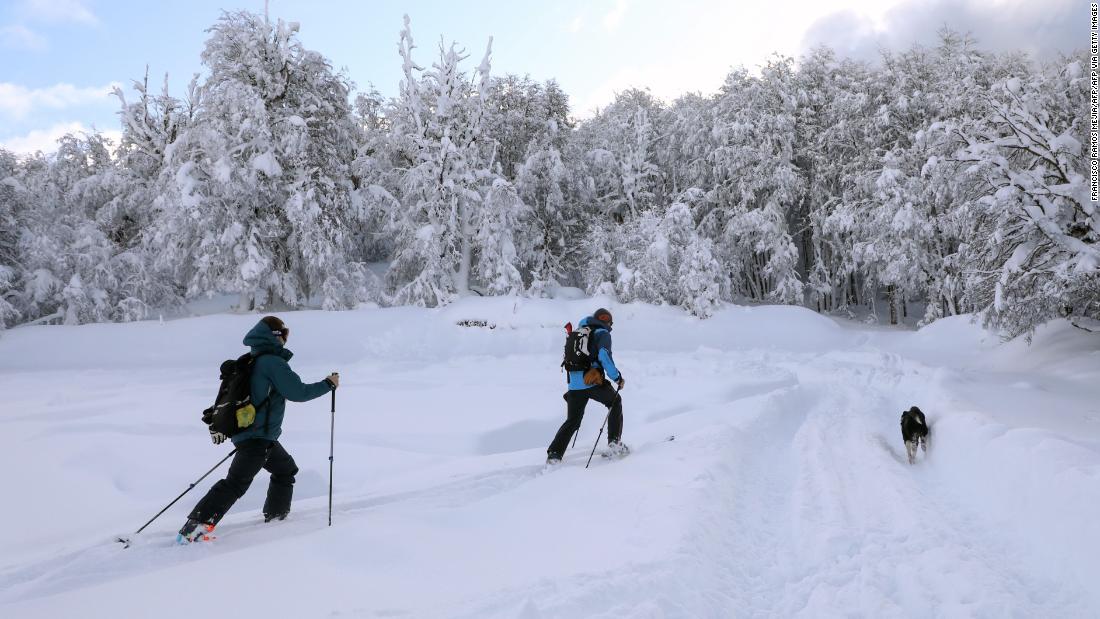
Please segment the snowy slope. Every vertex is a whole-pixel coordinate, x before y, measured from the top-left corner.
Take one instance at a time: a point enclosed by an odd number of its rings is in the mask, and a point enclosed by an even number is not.
[[[215,391],[218,362],[241,352],[237,343],[258,316],[224,315],[137,324],[20,328],[0,337],[0,464],[5,472],[0,527],[9,534],[0,563],[0,616],[9,617],[788,617],[1094,617],[1100,615],[1100,350],[1100,339],[1059,322],[1040,329],[1032,346],[1001,343],[964,319],[947,319],[915,333],[866,329],[791,307],[729,308],[703,322],[669,308],[613,304],[608,300],[546,301],[467,299],[446,308],[287,313],[296,370],[309,381],[338,369],[343,381],[337,400],[334,526],[327,528],[329,399],[289,406],[283,441],[300,466],[294,511],[287,522],[263,525],[259,512],[266,483],[264,474],[219,527],[217,542],[183,548],[172,545],[174,533],[213,475],[124,550],[112,536],[133,531],[229,451],[210,444],[197,417]],[[563,325],[602,304],[616,311],[615,351],[626,378],[624,439],[636,452],[627,459],[584,466],[604,411],[594,404],[564,465],[543,475],[544,448],[565,416],[559,366]],[[913,468],[905,463],[897,416],[913,403],[923,407],[934,427],[930,453]],[[463,319],[486,320],[496,328],[459,327]]]

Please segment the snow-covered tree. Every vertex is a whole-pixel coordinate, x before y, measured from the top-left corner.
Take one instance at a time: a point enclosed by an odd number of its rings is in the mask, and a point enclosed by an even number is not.
[[[473,79],[468,78],[459,67],[468,56],[454,45],[440,48],[438,61],[429,69],[423,69],[412,58],[414,46],[407,15],[399,46],[404,73],[395,128],[404,149],[402,155],[409,163],[400,186],[402,209],[394,222],[395,256],[386,278],[396,304],[442,305],[471,290],[471,284],[478,278],[494,289],[511,289],[517,284],[511,273],[515,266],[501,263],[515,256],[515,241],[499,229],[500,222],[517,221],[518,215],[512,211],[523,203],[515,197],[515,189],[499,184],[480,148],[490,82],[491,41]],[[484,212],[488,209],[504,209],[509,212]]]
[[[18,162],[15,155],[0,148],[0,331],[10,325],[21,316],[15,306],[17,293],[16,286],[22,271],[18,252],[19,230],[17,223],[17,215],[24,206],[23,202],[26,198],[26,191],[18,177]]]
[[[24,161],[19,171],[4,184],[14,189],[15,200],[21,203],[17,214],[19,231],[16,247],[18,274],[9,279],[16,282],[17,288],[6,295],[14,299],[13,307],[26,319],[77,324],[87,322],[133,320],[145,317],[147,307],[141,296],[142,263],[131,254],[120,251],[96,224],[95,214],[111,194],[99,190],[101,179],[111,175],[113,164],[105,140],[99,135],[80,137],[68,135],[59,139],[57,152],[49,157],[37,155]]]
[[[147,73],[144,80],[132,83],[138,96],[135,102],[129,103],[120,87],[113,90],[121,105],[122,132],[116,155],[118,162],[113,177],[101,179],[113,195],[96,214],[97,222],[110,238],[122,248],[132,248],[141,242],[143,233],[152,225],[155,212],[152,206],[164,188],[161,182],[165,166],[165,155],[168,148],[190,124],[194,113],[193,98],[182,101],[170,95],[166,75],[160,94],[150,93]],[[194,92],[196,84],[193,80],[188,91]]]
[[[349,207],[351,187],[349,164],[353,160],[357,136],[348,100],[349,85],[320,54],[304,49],[296,37],[297,23],[271,23],[264,17],[240,11],[226,14],[212,27],[201,58],[211,73],[197,91],[194,120],[167,149],[167,168],[171,178],[154,241],[164,249],[158,261],[182,282],[189,297],[221,291],[239,291],[242,311],[257,306],[302,305],[318,294],[326,307],[347,307],[360,298],[361,265],[347,261],[350,221],[356,212]]]
[[[658,142],[657,159],[666,187],[663,194],[670,196],[679,196],[690,190],[703,190],[714,186],[713,168],[708,162],[710,155],[718,147],[713,131],[715,123],[716,97],[704,97],[698,94],[688,94],[679,98],[662,113],[661,125],[665,128],[664,139]],[[701,202],[698,207],[706,208]]]
[[[559,129],[554,121],[548,121],[547,131],[529,144],[525,159],[518,171],[516,185],[520,198],[530,210],[529,235],[531,246],[528,250],[526,267],[530,273],[530,292],[537,296],[547,294],[554,288],[564,283],[570,274],[578,268],[581,255],[577,246],[582,229],[579,213],[567,199],[569,176],[562,154],[555,145]]]
[[[804,183],[794,162],[796,141],[795,124],[796,99],[793,90],[793,64],[788,58],[768,63],[758,79],[741,69],[728,76],[720,94],[714,131],[719,143],[710,156],[715,182],[708,199],[716,205],[705,227],[719,231],[720,237],[715,239],[722,261],[737,275],[736,288],[751,299],[793,303],[802,301],[802,283],[797,272],[798,252],[791,235],[788,218],[801,198]]]
[[[476,224],[476,263],[473,270],[489,295],[512,295],[520,293],[525,286],[519,268],[522,264],[517,246],[527,246],[516,238],[523,233],[528,209],[518,195],[514,186],[505,179],[497,176],[485,193]]]
[[[483,129],[483,154],[490,163],[490,167],[512,182],[517,180],[520,167],[527,159],[532,143],[548,143],[555,149],[560,150],[573,123],[568,116],[569,109],[567,97],[555,80],[540,83],[526,77],[507,76],[491,78],[485,104]]]
[[[1033,75],[1008,77],[992,86],[986,98],[987,114],[979,119],[951,119],[938,126],[959,147],[950,159],[958,164],[959,173],[976,175],[985,191],[968,205],[973,226],[963,255],[969,267],[968,297],[983,313],[986,322],[1010,336],[1029,334],[1040,323],[1059,316],[1100,318],[1100,212],[1088,196],[1084,142],[1086,119],[1079,111],[1085,108],[1088,88],[1084,59],[1072,59]]]
[[[756,73],[736,69],[715,94],[688,94],[667,105],[643,89],[629,89],[584,122],[570,118],[568,98],[555,81],[489,74],[489,52],[474,70],[464,70],[465,52],[442,46],[432,67],[418,67],[407,19],[398,45],[404,76],[399,96],[388,100],[370,86],[349,104],[351,86],[321,55],[302,48],[293,25],[246,13],[227,13],[212,27],[202,57],[209,71],[178,99],[140,80],[121,100],[122,141],[113,149],[100,136],[65,137],[57,153],[19,158],[0,151],[0,327],[23,321],[129,320],[194,296],[228,290],[241,294],[241,309],[276,306],[344,308],[369,297],[399,304],[441,305],[467,293],[548,295],[561,286],[579,285],[590,293],[675,305],[705,317],[727,299],[804,304],[829,312],[887,303],[892,323],[901,320],[914,302],[925,304],[923,321],[979,309],[988,323],[1014,336],[1053,316],[1097,316],[1097,213],[1084,192],[1083,57],[1040,68],[1020,53],[983,53],[972,39],[944,29],[936,46],[884,52],[879,64],[850,61],[817,47],[798,61],[777,57]],[[365,263],[389,262],[383,291]]]
[[[615,292],[621,301],[639,301],[680,306],[701,317],[710,316],[720,303],[724,284],[723,272],[713,254],[713,243],[699,234],[690,208],[685,202],[672,203],[662,215],[652,210],[620,227]]]
[[[632,89],[617,94],[615,101],[580,127],[577,138],[584,152],[587,180],[593,187],[596,199],[606,214],[620,222],[636,216],[657,204],[663,198],[657,192],[660,185],[660,171],[657,165],[656,141],[660,134],[659,121],[663,105],[647,91]]]

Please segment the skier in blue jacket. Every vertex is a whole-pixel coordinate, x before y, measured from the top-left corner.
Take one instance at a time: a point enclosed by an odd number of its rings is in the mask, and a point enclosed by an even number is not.
[[[271,476],[263,511],[266,522],[284,519],[289,512],[297,467],[293,459],[278,441],[284,416],[286,401],[305,402],[322,396],[337,388],[340,378],[333,374],[316,383],[305,384],[287,363],[294,354],[285,347],[290,329],[276,316],[266,316],[245,335],[243,343],[250,347],[254,362],[251,380],[251,401],[258,404],[255,420],[250,427],[232,436],[236,451],[226,478],[216,482],[194,508],[176,539],[181,544],[205,538],[236,501],[243,496],[261,469],[267,470]]]
[[[561,426],[547,450],[547,464],[559,463],[570,439],[579,428],[588,400],[596,400],[609,408],[607,424],[608,454],[617,456],[626,454],[629,450],[621,441],[623,421],[621,396],[604,377],[604,373],[621,390],[625,384],[625,380],[613,361],[611,333],[613,322],[612,314],[604,308],[599,308],[592,315],[581,320],[579,326],[593,328],[592,366],[588,371],[568,371],[568,390],[565,396],[567,404],[567,419]]]

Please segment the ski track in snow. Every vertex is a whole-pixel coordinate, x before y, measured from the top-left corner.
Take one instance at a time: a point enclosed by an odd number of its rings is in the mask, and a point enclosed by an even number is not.
[[[267,526],[242,504],[216,530],[220,540],[186,548],[174,547],[173,526],[204,488],[186,497],[125,550],[105,534],[84,542],[70,540],[0,568],[0,614],[13,617],[63,616],[77,607],[90,609],[86,616],[119,616],[142,606],[115,597],[129,587],[172,587],[171,580],[281,555],[285,548],[304,553],[300,573],[316,570],[326,595],[315,602],[259,607],[254,614],[331,617],[427,617],[543,619],[553,617],[1095,617],[1100,612],[1095,555],[1100,448],[1095,435],[1071,436],[1048,429],[1008,426],[974,409],[976,383],[996,384],[997,373],[948,367],[878,348],[861,335],[854,346],[812,352],[753,348],[657,353],[624,348],[616,354],[630,381],[625,392],[626,441],[635,449],[625,460],[587,460],[604,408],[591,405],[577,443],[560,466],[545,470],[542,443],[564,418],[559,394],[545,393],[546,406],[469,433],[465,451],[428,435],[349,428],[341,436],[365,449],[337,446],[337,467],[380,449],[400,451],[417,435],[426,447],[394,459],[386,475],[337,487],[333,529],[326,529],[327,497],[300,490],[291,519]],[[78,395],[61,391],[51,396],[68,433],[108,432],[127,437],[183,433],[195,441],[194,427],[173,424],[130,424],[102,407],[131,401],[107,388]],[[933,427],[929,450],[908,466],[897,425],[901,409],[915,402],[924,408]],[[432,374],[476,364],[529,369],[547,365],[546,355],[514,354],[505,359],[451,357],[439,362]],[[424,387],[412,365],[400,364],[387,384],[413,398]],[[54,435],[26,412],[0,418],[5,427],[34,436]],[[160,616],[187,616],[205,603],[181,600]],[[47,382],[50,374],[16,374],[0,380],[0,389],[17,379]],[[1036,518],[1066,519],[1046,522],[1051,531],[1034,531]],[[253,502],[266,483],[262,474],[249,492]],[[452,397],[476,399],[476,385]],[[132,483],[115,475],[114,487],[129,488]],[[96,381],[122,381],[106,370]],[[232,592],[212,592],[214,604]],[[491,405],[509,410],[508,397]],[[1045,502],[1027,512],[1029,501]],[[401,473],[401,462],[417,465]]]
[[[885,358],[885,369],[872,365],[835,372],[821,368],[814,380],[772,383],[768,388],[751,388],[740,393],[766,396],[765,408],[746,426],[725,431],[710,447],[723,452],[722,461],[707,473],[709,501],[693,521],[676,560],[671,565],[643,566],[628,572],[579,577],[569,586],[577,590],[562,602],[541,607],[532,600],[553,599],[560,586],[552,584],[539,591],[522,591],[501,602],[478,608],[463,617],[514,616],[516,607],[529,617],[817,617],[841,615],[867,617],[949,616],[962,617],[1017,617],[1064,616],[1091,616],[1082,594],[1050,578],[1035,577],[1023,569],[1008,540],[997,540],[989,523],[959,514],[967,510],[936,495],[933,477],[906,466],[904,448],[879,432],[882,408],[891,410],[883,393],[900,381],[899,358],[895,354]],[[788,361],[792,373],[811,365]],[[820,366],[836,361],[828,357],[817,361]]]

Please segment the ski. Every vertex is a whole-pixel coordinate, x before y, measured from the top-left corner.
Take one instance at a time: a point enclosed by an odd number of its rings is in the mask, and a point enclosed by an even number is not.
[[[628,447],[624,453],[612,453],[606,450],[601,452],[601,457],[606,460],[620,460],[629,456],[634,451]],[[654,444],[668,442],[675,440],[675,435],[670,435],[659,440],[648,442],[640,447],[646,447]]]
[[[566,465],[568,458],[553,464],[546,463],[538,472],[536,476],[541,476]],[[629,449],[626,454],[618,455],[609,454],[606,450],[600,452],[601,458],[609,461],[622,459],[633,453],[634,449]],[[638,448],[645,448],[655,444],[675,441],[675,435],[669,435],[660,439],[648,442]],[[578,459],[578,463],[583,462]]]

